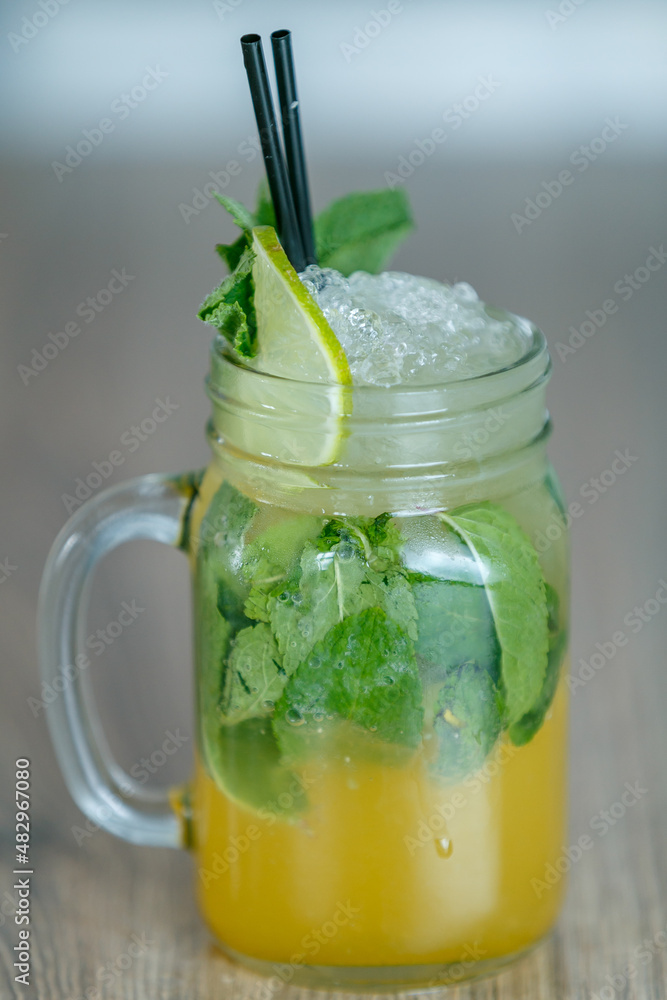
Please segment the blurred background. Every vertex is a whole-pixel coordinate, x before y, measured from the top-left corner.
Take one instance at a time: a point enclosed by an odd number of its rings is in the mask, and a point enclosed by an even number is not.
[[[395,268],[472,284],[483,299],[532,318],[546,333],[554,360],[549,402],[555,428],[551,451],[569,502],[579,501],[585,513],[573,523],[573,664],[586,660],[620,628],[627,613],[652,598],[665,571],[665,436],[667,177],[667,5],[646,0],[398,0],[314,2],[303,0],[143,0],[13,0],[1,6],[0,278],[3,346],[0,371],[1,448],[0,603],[4,657],[1,731],[8,781],[16,755],[33,758],[37,829],[83,864],[70,828],[83,820],[67,797],[46,736],[44,712],[26,699],[40,697],[34,637],[37,590],[48,548],[67,518],[76,485],[118,448],[124,457],[105,484],[148,472],[191,470],[207,463],[204,390],[210,331],[196,320],[197,305],[223,274],[213,244],[233,236],[233,225],[213,198],[213,188],[249,203],[263,172],[238,39],[244,32],[292,28],[314,208],[350,191],[404,184],[419,228],[394,259]],[[175,726],[192,736],[188,570],[180,555],[140,542],[109,557],[95,581],[89,632],[114,622],[125,600],[145,609],[93,664],[94,681],[111,744],[126,768],[156,749]],[[643,777],[653,793],[616,837],[631,837],[633,822],[651,830],[666,806],[660,762],[665,759],[665,621],[650,617],[573,701],[573,833],[627,781]],[[192,741],[154,776],[160,785],[187,777]],[[133,431],[165,399],[172,403],[170,418],[130,447]],[[620,891],[619,905],[640,916],[641,890],[631,881]],[[611,472],[617,450],[628,457],[623,473]],[[590,913],[604,909],[595,896]]]

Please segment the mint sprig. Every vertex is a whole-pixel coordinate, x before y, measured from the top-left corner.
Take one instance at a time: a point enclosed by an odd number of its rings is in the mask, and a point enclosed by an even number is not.
[[[414,228],[408,200],[402,189],[388,190],[354,193],[335,201],[316,218],[314,224],[318,260],[321,267],[331,267],[347,275],[359,270],[375,273],[381,271],[400,244]]]
[[[402,240],[407,236],[414,226],[405,192],[398,189],[351,194],[334,202],[314,220],[318,260],[321,267],[332,267],[347,275],[359,269],[374,273],[381,270]],[[251,212],[240,201],[218,194],[214,196],[241,229],[241,235],[230,244],[217,244],[216,250],[231,272],[205,299],[198,312],[199,318],[213,327],[223,336],[241,358],[253,358],[257,352],[257,327],[254,304],[252,228],[263,225],[277,226],[267,184],[264,180],[259,186],[255,211]]]
[[[247,247],[242,250],[238,261],[232,273],[226,277],[220,285],[210,293],[201,305],[198,315],[200,319],[211,325],[224,336],[237,353],[243,357],[249,358],[255,356],[257,349],[257,328],[254,301],[254,281],[252,275],[252,268],[255,256],[252,250]]]

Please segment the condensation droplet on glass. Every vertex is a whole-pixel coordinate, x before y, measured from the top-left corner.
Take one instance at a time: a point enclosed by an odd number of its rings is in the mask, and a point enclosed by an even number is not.
[[[288,709],[285,716],[286,720],[290,725],[297,726],[303,725],[305,723],[305,719],[301,715],[296,709]]]
[[[436,838],[435,843],[436,850],[439,856],[446,859],[452,856],[453,848],[453,842],[449,837],[445,836],[440,838]]]

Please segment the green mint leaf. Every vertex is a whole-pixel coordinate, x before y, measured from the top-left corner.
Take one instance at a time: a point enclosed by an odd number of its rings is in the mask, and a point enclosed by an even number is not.
[[[280,757],[280,752],[268,719],[251,718],[232,726],[219,725],[208,761],[210,772],[217,785],[230,798],[242,806],[257,811],[262,819],[267,819],[271,816],[293,820],[308,807],[307,797],[298,776],[283,766]]]
[[[336,623],[370,605],[374,596],[368,586],[361,588],[366,579],[367,566],[354,552],[334,550],[322,553],[314,543],[307,543],[301,557],[299,569],[291,585],[271,595],[268,602],[270,621],[282,655],[285,669],[289,672],[298,666],[312,648]]]
[[[199,533],[198,544],[210,551],[215,551],[219,562],[223,563],[226,571],[229,567],[240,565],[243,553],[243,545],[246,534],[258,510],[257,504],[238,490],[231,483],[224,481],[212,498],[202,520]]]
[[[261,623],[239,631],[233,641],[229,655],[222,701],[222,716],[225,724],[234,724],[253,717],[260,717],[271,713],[275,702],[280,696],[288,678],[282,668],[279,651],[270,628],[267,624]]]
[[[254,304],[254,283],[252,277],[252,264],[254,257],[251,250],[251,229],[258,225],[275,225],[275,215],[265,180],[258,189],[256,213],[252,213],[241,203],[233,199],[216,193],[215,198],[230,214],[243,232],[232,244],[217,244],[216,251],[227,265],[231,273],[207,298],[200,309],[199,318],[213,326],[223,335],[240,356],[248,358],[255,356],[257,349],[257,334]]]
[[[276,228],[276,220],[267,181],[264,177],[259,186],[257,194],[257,205],[254,215],[241,203],[233,199],[216,194],[217,200],[232,216],[237,224],[244,232],[231,244],[216,244],[216,251],[227,265],[230,271],[235,270],[246,248],[251,247],[251,231],[254,226],[269,225]]]
[[[530,710],[509,728],[509,737],[515,745],[521,746],[529,742],[541,727],[555,695],[560,678],[561,668],[568,642],[568,633],[566,628],[560,621],[558,592],[547,582],[546,589],[549,629],[549,647],[546,673],[540,694]]]
[[[207,558],[200,558],[195,579],[195,606],[201,611],[195,630],[195,639],[197,646],[198,674],[198,690],[200,738],[204,763],[212,774],[211,758],[217,753],[216,743],[219,729],[217,710],[221,700],[226,668],[225,664],[234,628],[222,615],[217,607],[218,587],[217,569]]]
[[[315,539],[322,530],[322,519],[314,516],[300,514],[285,518],[267,528],[261,533],[248,542],[244,553],[242,570],[244,575],[254,586],[269,585],[274,586],[279,580],[287,577],[295,566],[306,542]]]
[[[244,604],[244,612],[247,618],[257,621],[270,624],[269,605],[268,607],[269,594],[260,587],[252,588]]]
[[[433,726],[438,743],[438,756],[431,766],[434,772],[449,782],[455,782],[479,769],[496,742],[502,730],[502,699],[489,672],[473,663],[465,663],[450,674],[438,692],[436,703],[436,715]]]
[[[241,719],[256,704],[263,714],[268,710],[259,697],[265,690],[267,702],[277,692],[268,657],[261,643],[257,643],[258,663],[251,654],[252,643],[245,639],[233,643],[233,633],[239,629],[246,633],[254,631],[244,612],[249,586],[240,578],[237,567],[241,564],[246,536],[258,511],[257,505],[225,481],[213,496],[200,527],[195,582],[196,605],[200,612],[195,631],[198,648],[198,697],[200,708],[200,735],[203,759],[208,772],[220,788],[235,801],[246,807],[286,818],[293,818],[306,808],[307,799],[297,776],[282,766],[278,749],[269,721],[258,716],[231,724],[231,714]],[[270,651],[275,648],[268,626],[263,625],[265,644]],[[230,714],[223,724],[222,711],[226,706]]]
[[[360,543],[364,557],[372,569],[380,573],[389,569],[404,571],[401,561],[400,552],[403,540],[398,527],[392,515],[386,512],[376,518],[346,517],[344,521],[333,521],[330,526],[331,538],[342,538]]]
[[[223,483],[214,496],[202,520],[196,545],[197,559],[194,583],[198,620],[195,627],[198,667],[198,698],[200,706],[200,729],[204,762],[212,774],[211,760],[218,754],[217,742],[220,728],[219,712],[226,676],[226,663],[234,631],[249,624],[243,610],[248,591],[235,573],[235,563],[243,549],[243,538],[257,511],[256,505],[228,483]]]
[[[234,271],[204,300],[198,314],[200,319],[216,328],[242,357],[253,357],[257,349],[257,331],[254,301],[254,283],[252,275],[254,256],[253,252],[247,248],[243,252]]]
[[[346,276],[359,269],[375,274],[382,269],[397,247],[414,227],[407,198],[401,189],[350,194],[334,202],[315,219],[314,226],[318,261],[321,267],[335,268]]]
[[[368,578],[374,589],[373,604],[381,607],[390,618],[397,623],[410,638],[414,640],[418,638],[417,622],[418,616],[417,608],[410,583],[401,571],[390,569],[381,574],[371,570],[367,572]]]
[[[373,519],[369,519],[364,529],[371,545],[375,548],[386,547],[392,551],[393,558],[397,561],[400,548],[403,540],[396,522],[390,513],[384,513]]]
[[[544,580],[536,551],[511,514],[491,503],[479,503],[459,508],[451,513],[437,515],[464,540],[474,555],[484,582],[501,650],[501,680],[506,708],[506,723],[511,725],[520,719],[533,705],[540,693],[546,672],[548,639],[547,612]]]
[[[500,653],[492,613],[484,587],[457,581],[445,581],[411,575],[412,591],[418,617],[418,636],[415,646],[418,661],[425,677],[438,680],[448,672],[466,663],[473,663],[489,672],[495,680],[499,681]]]
[[[313,729],[328,716],[334,716],[372,733],[376,739],[414,749],[420,744],[423,717],[421,684],[412,643],[399,627],[379,608],[371,608],[348,617],[336,625],[316,645],[288,682],[275,710],[273,725],[280,748],[287,758],[299,756],[299,747],[306,745]]]
[[[248,624],[242,607],[248,595],[248,589],[239,578],[236,569],[243,550],[245,534],[253,520],[258,507],[230,484],[225,481],[215,493],[202,520],[197,541],[197,565],[195,577],[195,586],[201,589],[197,603],[202,618],[198,625],[212,633],[227,631],[219,623],[220,617],[235,630]]]
[[[333,519],[325,525],[314,542],[308,541],[303,549],[299,564],[285,585],[279,584],[269,597],[267,603],[269,619],[278,643],[286,671],[293,670],[328,630],[348,616],[372,607],[381,607],[412,638],[416,638],[417,613],[409,584],[399,567],[380,557],[371,546],[363,519]],[[386,540],[386,532],[373,537]],[[257,611],[262,614],[264,609],[260,601]]]
[[[237,225],[245,232],[249,232],[256,224],[255,217],[243,204],[232,198],[220,194],[216,192],[215,195],[216,200],[222,205],[233,218]]]
[[[305,543],[315,538],[321,530],[322,524],[321,518],[307,515],[297,515],[270,526],[247,545],[243,560],[243,573],[252,583],[252,588],[246,602],[245,612],[248,617],[259,621],[270,622],[268,601],[270,592],[293,573],[297,565]]]
[[[275,212],[271,197],[267,179],[263,177],[259,184],[256,197],[256,208],[254,216],[254,226],[260,226],[267,225],[276,229],[277,225]]]
[[[249,246],[248,240],[243,233],[231,244],[217,244],[215,249],[218,254],[226,264],[230,272],[234,271],[238,265],[244,252]]]

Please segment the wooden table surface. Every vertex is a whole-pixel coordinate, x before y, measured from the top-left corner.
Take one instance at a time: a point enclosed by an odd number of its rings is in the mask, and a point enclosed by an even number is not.
[[[177,471],[206,463],[204,377],[208,336],[192,318],[198,302],[219,276],[212,244],[232,231],[214,205],[187,226],[176,209],[209,165],[151,168],[97,167],[91,162],[73,184],[59,187],[44,169],[4,171],[2,292],[4,341],[0,388],[2,426],[0,556],[10,568],[0,587],[3,655],[0,748],[2,810],[0,888],[0,996],[63,1000],[79,997],[180,1000],[254,997],[260,980],[227,961],[212,945],[194,907],[192,860],[183,852],[140,849],[88,828],[65,790],[46,731],[43,711],[32,711],[28,699],[40,696],[34,637],[37,586],[48,547],[66,518],[64,495],[116,446],[127,428],[149,414],[156,398],[170,397],[179,408],[112,476],[109,482],[150,471]],[[667,740],[666,611],[649,615],[635,632],[623,618],[652,598],[667,570],[665,555],[666,361],[664,271],[623,302],[612,287],[667,237],[663,171],[656,166],[625,167],[610,160],[585,176],[530,230],[517,237],[508,216],[557,166],[427,169],[412,190],[421,233],[400,252],[396,266],[437,277],[467,277],[484,297],[531,316],[545,329],[553,348],[609,296],[619,299],[618,312],[573,355],[555,359],[550,403],[556,429],[551,449],[569,499],[582,501],[584,514],[573,523],[573,663],[576,671],[620,629],[629,637],[573,695],[570,845],[587,832],[594,844],[571,869],[568,899],[554,935],[498,977],[450,991],[457,998],[529,1000],[667,998]],[[95,688],[112,746],[124,767],[151,753],[175,727],[190,738],[153,779],[163,785],[186,778],[191,763],[192,715],[187,568],[180,556],[145,543],[116,554],[102,567],[92,598],[90,632],[114,619],[123,600],[136,599],[145,611],[93,666]],[[13,761],[29,757],[32,771],[32,987],[14,983]],[[106,285],[113,269],[126,268],[133,281],[46,369],[24,383],[18,371],[53,332],[75,317],[76,304]],[[318,205],[344,190],[378,185],[383,164],[312,165]],[[601,490],[590,485],[626,448],[632,460],[626,472]],[[619,808],[626,782],[640,789],[635,805]],[[234,195],[244,199],[257,178],[241,177]],[[603,833],[590,822],[609,809],[613,820]],[[597,499],[581,499],[586,483]],[[138,957],[126,959],[134,938]]]

